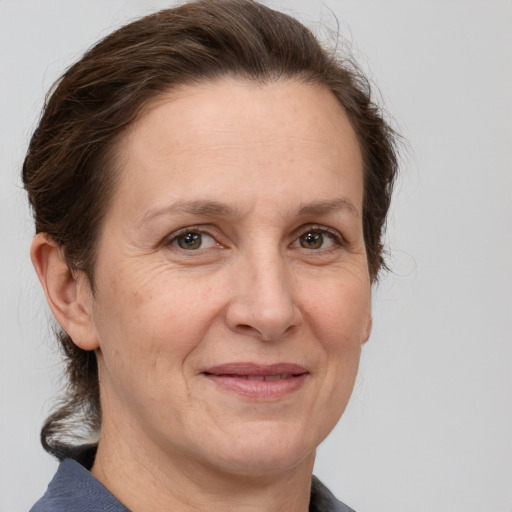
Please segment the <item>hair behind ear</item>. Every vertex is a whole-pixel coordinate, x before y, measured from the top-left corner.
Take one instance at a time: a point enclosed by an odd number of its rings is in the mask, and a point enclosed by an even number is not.
[[[99,346],[90,314],[92,295],[85,275],[77,276],[77,272],[70,269],[66,262],[63,249],[45,233],[37,233],[33,240],[30,253],[33,264],[44,291],[49,306],[59,325],[57,335],[67,363],[68,387],[64,398],[58,404],[57,408],[46,420],[41,431],[41,441],[44,449],[61,460],[67,456],[70,447],[66,444],[66,437],[71,442],[69,418],[73,418],[73,437],[82,434],[87,438],[100,428],[101,418],[97,364],[95,349]]]

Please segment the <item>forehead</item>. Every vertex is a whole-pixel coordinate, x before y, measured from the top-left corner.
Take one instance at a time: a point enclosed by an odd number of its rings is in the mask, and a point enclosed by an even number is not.
[[[343,108],[332,93],[322,86],[290,80],[284,80],[267,83],[262,83],[229,78],[225,78],[215,81],[202,84],[182,86],[152,99],[127,131],[125,141],[135,136],[140,136],[149,125],[163,129],[162,133],[173,130],[171,114],[175,120],[174,127],[179,129],[172,134],[174,138],[186,127],[196,130],[217,128],[217,136],[222,136],[222,130],[236,129],[241,140],[248,133],[247,142],[257,142],[257,137],[266,135],[281,136],[305,137],[312,141],[316,138],[326,148],[330,146],[329,150],[340,149],[345,154],[349,151],[359,152],[358,141]]]
[[[239,198],[243,201],[244,194],[265,188],[272,197],[291,193],[291,185],[299,182],[304,185],[302,195],[308,190],[313,196],[317,190],[321,201],[331,186],[339,184],[359,205],[362,200],[362,159],[357,138],[344,111],[331,92],[322,87],[290,81],[283,81],[263,85],[231,79],[225,79],[216,82],[179,88],[156,98],[126,132],[119,142],[117,162],[120,172],[120,183],[115,195],[124,199],[135,191],[138,198],[148,190],[153,197],[147,201],[167,200],[156,196],[155,191],[168,195],[168,200],[177,200],[182,193],[209,195],[208,199],[218,200],[220,195],[235,186],[239,188]]]

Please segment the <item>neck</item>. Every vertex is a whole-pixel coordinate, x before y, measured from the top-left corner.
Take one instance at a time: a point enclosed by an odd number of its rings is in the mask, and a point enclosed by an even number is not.
[[[169,453],[141,444],[139,440],[146,437],[140,433],[120,439],[116,429],[111,428],[104,422],[92,474],[126,506],[133,512],[180,510],[186,512],[208,510],[212,512],[229,510],[235,512],[269,512],[280,511],[307,512],[309,507],[311,480],[314,458],[314,452],[293,468],[281,471],[244,474],[207,466],[177,453]]]

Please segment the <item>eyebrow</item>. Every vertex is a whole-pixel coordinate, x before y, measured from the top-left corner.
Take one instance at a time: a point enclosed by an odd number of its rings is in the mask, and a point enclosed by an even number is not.
[[[146,213],[139,224],[140,227],[158,216],[167,215],[177,212],[182,212],[195,215],[231,217],[237,218],[241,217],[241,213],[239,209],[217,201],[206,201],[198,200],[196,201],[177,202],[165,207],[152,210]],[[302,217],[316,215],[324,215],[334,211],[344,211],[358,218],[360,217],[360,213],[350,200],[346,198],[336,198],[331,200],[319,201],[306,204],[301,206],[298,211],[298,216]]]
[[[237,209],[220,202],[214,201],[195,201],[177,202],[165,207],[152,210],[146,213],[139,224],[139,228],[154,218],[163,215],[168,215],[177,212],[181,212],[198,215],[211,215],[229,217],[236,217],[240,216],[240,212]]]
[[[344,211],[358,218],[360,217],[360,212],[348,198],[341,197],[330,200],[314,202],[306,204],[300,207],[298,214],[299,216],[322,215],[335,211]]]

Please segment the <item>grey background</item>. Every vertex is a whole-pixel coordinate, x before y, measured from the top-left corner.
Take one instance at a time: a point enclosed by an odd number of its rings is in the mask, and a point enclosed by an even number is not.
[[[512,2],[508,0],[334,0],[322,2],[310,0],[278,0],[268,3],[293,13],[326,38],[332,37],[321,25],[337,28],[330,11],[335,12],[357,58],[370,71],[410,148],[405,156],[388,234],[394,272],[383,279],[374,296],[374,331],[364,350],[360,373],[351,403],[339,425],[319,450],[315,473],[340,497],[359,512],[512,512],[512,175]],[[59,385],[60,364],[47,323],[48,312],[27,255],[33,228],[18,176],[27,142],[39,114],[45,92],[58,75],[93,42],[127,20],[172,3],[153,0],[38,0],[0,0],[0,397],[0,512],[24,511],[42,494],[57,465],[39,446],[38,431]]]

